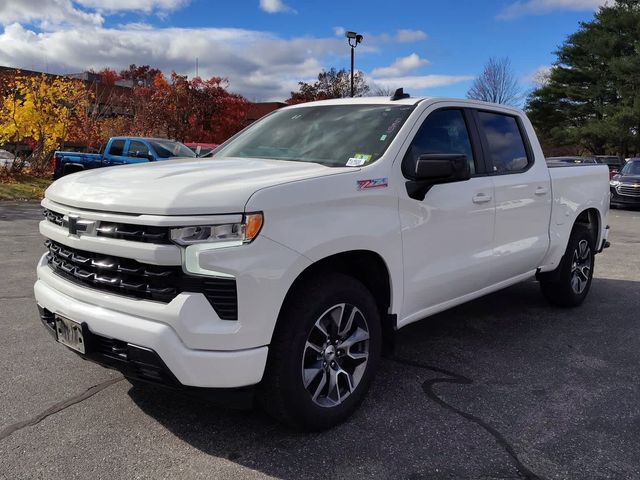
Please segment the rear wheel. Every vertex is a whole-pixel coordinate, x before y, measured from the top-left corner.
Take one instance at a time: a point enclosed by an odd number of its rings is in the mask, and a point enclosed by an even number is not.
[[[270,349],[268,362],[259,397],[261,405],[273,416],[292,427],[305,430],[320,430],[332,427],[348,418],[363,400],[376,369],[380,355],[381,341],[380,316],[375,302],[370,292],[357,279],[341,274],[330,274],[299,286],[284,309],[278,323]]]
[[[594,239],[591,230],[585,226],[577,224],[571,234],[565,254],[557,271],[541,276],[540,283],[542,292],[549,302],[556,305],[566,307],[572,307],[580,305],[587,296],[592,281],[595,255]]]

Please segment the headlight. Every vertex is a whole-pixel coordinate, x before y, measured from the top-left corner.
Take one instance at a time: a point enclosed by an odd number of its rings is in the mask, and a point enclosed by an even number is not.
[[[618,180],[610,180],[610,186],[613,187],[618,187],[616,186],[620,185],[620,181]]]
[[[171,229],[171,240],[180,245],[187,246],[197,244],[223,242],[249,243],[258,235],[263,223],[263,217],[262,213],[254,213],[244,215],[242,223],[214,225],[206,225],[183,227]]]

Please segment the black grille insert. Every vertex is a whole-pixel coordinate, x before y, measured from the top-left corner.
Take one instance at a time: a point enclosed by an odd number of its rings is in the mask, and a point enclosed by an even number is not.
[[[96,221],[96,227],[95,234],[99,237],[105,237],[147,243],[170,244],[170,227],[162,227],[102,221]],[[63,214],[47,209],[43,211],[44,217],[49,221],[64,228],[67,224]]]
[[[211,278],[186,275],[180,266],[159,266],[141,263],[134,260],[78,250],[47,239],[45,245],[49,251],[47,258],[50,267],[59,275],[75,283],[82,284],[100,290],[112,292],[128,297],[147,299],[164,302],[168,302],[181,292],[196,292],[203,293],[222,320],[237,320],[237,291],[235,278]]]

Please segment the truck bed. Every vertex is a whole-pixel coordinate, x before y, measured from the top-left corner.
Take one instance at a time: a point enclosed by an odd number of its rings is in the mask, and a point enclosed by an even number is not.
[[[566,240],[570,235],[573,224],[573,220],[580,211],[595,207],[600,212],[607,212],[609,208],[609,170],[605,165],[595,164],[580,164],[578,165],[554,166],[549,169],[553,199],[550,226],[550,247],[547,258],[560,259],[566,246]],[[599,236],[606,225],[600,224]]]

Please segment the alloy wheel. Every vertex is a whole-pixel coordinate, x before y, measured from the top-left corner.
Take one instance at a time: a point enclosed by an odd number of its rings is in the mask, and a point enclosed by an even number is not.
[[[573,253],[571,271],[571,286],[574,292],[579,295],[583,293],[588,283],[591,274],[592,264],[591,248],[590,247],[588,241],[583,239],[578,244]]]
[[[344,303],[335,305],[328,309],[317,319],[308,336],[305,344],[302,361],[302,373],[303,383],[313,402],[322,407],[334,407],[341,404],[358,386],[366,369],[369,356],[369,328],[363,313],[354,305]]]

